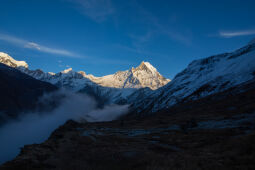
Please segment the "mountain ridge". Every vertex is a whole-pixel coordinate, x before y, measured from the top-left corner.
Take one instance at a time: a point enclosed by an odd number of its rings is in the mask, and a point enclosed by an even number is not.
[[[119,71],[113,74],[100,77],[96,77],[90,74],[87,74],[83,71],[76,72],[71,68],[66,69],[60,72],[56,73],[49,72],[47,73],[40,69],[32,70],[28,69],[28,64],[19,66],[17,63],[20,62],[15,60],[7,54],[4,56],[8,55],[12,62],[4,62],[7,60],[2,60],[2,63],[8,65],[17,69],[30,76],[39,80],[47,82],[57,86],[61,88],[63,87],[72,91],[76,92],[80,92],[88,94],[97,99],[98,103],[105,104],[115,103],[118,104],[126,104],[128,100],[128,96],[142,88],[149,88],[150,90],[154,90],[167,84],[170,80],[163,77],[150,63],[146,62],[142,62],[138,67],[134,68],[124,71]],[[1,54],[0,57],[1,60]]]
[[[251,42],[243,47],[233,52],[215,55],[197,60],[192,61],[184,70],[177,74],[171,82],[164,86],[153,92],[148,92],[133,103],[131,107],[135,108],[138,112],[142,112],[143,110],[155,112],[159,110],[164,109],[171,107],[176,104],[180,103],[184,100],[195,100],[215,93],[220,92],[243,83],[255,78],[255,42]]]
[[[232,52],[220,54],[192,61],[185,69],[176,75],[172,81],[166,79],[158,73],[156,69],[149,63],[143,61],[138,67],[123,71],[119,71],[114,74],[101,77],[96,77],[92,75],[88,75],[84,72],[75,72],[70,68],[58,73],[45,73],[41,70],[31,71],[27,68],[21,67],[17,68],[30,75],[38,79],[49,82],[60,87],[65,87],[77,92],[83,92],[93,94],[104,101],[111,103],[131,104],[131,110],[135,110],[137,112],[147,111],[148,112],[155,112],[162,109],[168,108],[185,100],[194,100],[216,93],[223,91],[248,81],[254,79],[255,75],[255,46],[253,39],[250,43],[239,49]]]
[[[0,63],[2,63],[11,67],[18,68],[16,67],[21,67],[28,68],[28,64],[24,61],[18,61],[14,59],[9,55],[7,53],[1,52],[0,53]]]
[[[14,59],[6,53],[0,52],[0,62],[7,65],[18,69],[35,78],[40,80],[47,81],[47,79],[52,79],[56,76],[62,74],[62,75],[66,74],[66,76],[75,76],[80,78],[84,77],[97,84],[101,86],[107,87],[118,88],[141,88],[148,87],[154,90],[168,83],[170,80],[165,78],[148,62],[142,62],[138,67],[134,68],[124,71],[119,71],[113,74],[108,75],[100,77],[97,77],[91,74],[87,75],[84,71],[80,71],[76,72],[71,68],[66,69],[58,73],[47,72],[47,73],[39,69],[33,70],[29,70],[28,65],[25,61],[18,61]],[[78,76],[81,75],[82,77]]]

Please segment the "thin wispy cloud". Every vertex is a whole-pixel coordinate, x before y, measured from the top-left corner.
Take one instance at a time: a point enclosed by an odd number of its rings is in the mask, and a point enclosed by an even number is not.
[[[114,12],[115,11],[111,0],[66,0],[76,4],[77,8],[86,16],[97,22],[101,22],[107,19],[107,17],[111,16]]]
[[[175,14],[170,17],[171,18],[168,22],[167,24],[164,22],[160,21],[160,19],[152,13],[139,4],[140,3],[135,2],[134,5],[142,16],[143,23],[144,21],[147,25],[148,23],[148,31],[152,33],[149,38],[151,38],[152,37],[156,34],[159,35],[164,35],[171,39],[175,41],[183,44],[188,45],[192,44],[191,41],[190,31],[187,35],[187,32],[182,32],[178,30],[174,29],[175,22],[177,21],[177,15]],[[145,38],[148,38],[148,37],[145,36]]]
[[[163,22],[156,16],[138,3],[133,1],[132,5],[137,10],[135,10],[137,14],[135,17],[134,21],[138,22],[138,25],[142,23],[144,27],[145,25],[145,30],[141,33],[129,33],[128,35],[131,41],[131,45],[127,46],[128,45],[118,44],[116,45],[117,47],[134,53],[151,56],[160,56],[165,57],[166,55],[161,54],[153,52],[151,52],[151,49],[148,49],[148,44],[153,43],[154,39],[160,36],[162,36],[167,37],[173,41],[183,44],[188,46],[192,44],[191,41],[190,31],[187,35],[187,32],[183,33],[184,32],[177,31],[173,28],[172,27],[176,21],[178,17],[175,15],[173,15],[167,24]]]
[[[24,48],[32,49],[38,51],[51,54],[55,54],[70,57],[77,58],[81,57],[80,56],[74,53],[67,50],[61,49],[57,49],[44,46],[37,43],[22,39],[12,36],[5,34],[0,34],[0,40],[5,41],[7,42],[21,47]]]
[[[149,43],[154,36],[154,32],[152,31],[147,31],[147,33],[141,35],[133,34],[129,34],[129,36],[132,40],[132,47],[129,47],[121,45],[120,46],[125,48],[123,49],[128,49],[128,51],[132,51],[140,54],[146,53],[144,47],[148,43]]]
[[[149,41],[153,37],[154,33],[154,31],[150,31],[152,30],[148,31],[147,32],[147,33],[143,35],[141,35],[129,34],[129,37],[140,43],[145,43]]]
[[[219,32],[219,36],[226,38],[229,38],[241,36],[254,35],[255,35],[255,29],[251,30],[247,30],[237,31],[221,31]]]
[[[154,16],[146,11],[147,14],[151,21],[156,29],[158,34],[163,34],[167,36],[171,39],[178,42],[186,45],[190,45],[191,44],[191,40],[190,36],[189,36],[186,34],[176,31],[172,28],[168,26],[166,26],[160,23],[160,22],[157,17]]]

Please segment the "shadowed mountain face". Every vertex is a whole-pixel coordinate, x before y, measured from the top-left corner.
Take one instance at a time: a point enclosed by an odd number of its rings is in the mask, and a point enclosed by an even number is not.
[[[233,52],[216,55],[202,59],[196,60],[192,62],[181,72],[177,74],[171,82],[155,91],[149,91],[142,96],[137,100],[132,99],[132,95],[129,99],[135,101],[132,106],[136,111],[141,112],[143,111],[148,112],[156,112],[159,110],[171,107],[184,101],[191,100],[196,100],[212,94],[214,94],[231,88],[248,81],[254,80],[255,76],[255,42],[251,41],[249,44]]]
[[[26,111],[35,109],[37,102],[38,98],[44,94],[44,93],[53,91],[57,89],[55,86],[48,83],[37,80],[23,73],[16,69],[7,66],[3,64],[0,64],[0,89],[1,93],[0,104],[0,124],[4,122],[6,120],[10,118],[14,118],[17,117],[17,114]]]

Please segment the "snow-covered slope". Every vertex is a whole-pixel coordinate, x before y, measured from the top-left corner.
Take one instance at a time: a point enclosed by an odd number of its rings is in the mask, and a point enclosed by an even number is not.
[[[35,70],[29,70],[27,64],[23,61],[17,61],[15,60],[7,54],[3,53],[0,53],[0,62],[1,62],[10,66],[16,68],[29,75],[39,80],[45,81],[55,85],[59,87],[63,87],[76,92],[82,92],[90,94],[105,102],[122,103],[126,103],[128,96],[136,91],[141,88],[147,87],[154,90],[166,84],[170,81],[162,76],[151,64],[147,62],[143,62],[136,68],[132,68],[126,71],[120,71],[114,74],[101,77],[96,77],[90,74],[86,74],[86,73],[82,71],[76,72],[70,68],[58,73],[46,73],[39,69]]]
[[[170,80],[165,78],[148,62],[142,62],[137,68],[133,68],[129,70],[125,71],[120,71],[114,74],[105,76],[103,77],[87,77],[89,78],[94,82],[100,85],[105,87],[124,88],[141,88],[148,87],[154,90],[159,88],[159,87],[163,86],[169,82]]]
[[[93,75],[86,75],[86,73],[81,71],[80,72],[76,72],[74,71],[70,68],[55,74],[56,73],[45,73],[41,70],[36,70],[32,71],[27,69],[20,69],[27,74],[40,80],[48,82],[55,85],[59,87],[63,87],[70,90],[77,92],[83,92],[93,96],[102,101],[102,103],[117,103],[121,101],[121,100],[125,100],[126,97],[138,89],[120,88],[114,88],[104,87],[99,85],[92,81],[88,78],[86,77],[90,77]]]
[[[93,84],[91,81],[84,77],[83,76],[83,75],[74,71],[70,68],[58,73],[50,73],[52,72],[46,73],[39,69],[35,70],[23,69],[25,68],[18,68],[20,69],[25,73],[37,79],[51,83],[58,86],[59,87],[64,87],[70,90],[74,91],[78,91],[83,88],[85,84]]]
[[[145,93],[143,97],[139,97],[133,105],[133,107],[139,110],[146,110],[155,111],[173,106],[173,105],[182,101],[183,99],[188,100],[193,100],[204,97],[208,95],[223,91],[230,88],[240,84],[254,79],[255,75],[255,41],[251,41],[248,45],[234,52],[230,53],[226,53],[209,57],[204,59],[196,60],[190,63],[187,68],[175,76],[173,80],[165,86],[155,91]]]
[[[17,61],[15,60],[7,54],[2,52],[0,52],[0,63],[2,63],[11,67],[15,67],[13,68],[19,67],[23,67],[28,68],[28,64],[24,61]]]

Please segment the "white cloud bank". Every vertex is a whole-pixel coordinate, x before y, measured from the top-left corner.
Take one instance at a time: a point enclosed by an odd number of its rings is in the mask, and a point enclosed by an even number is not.
[[[50,112],[40,113],[34,113],[22,114],[18,121],[11,122],[7,124],[0,128],[0,164],[12,159],[19,153],[20,148],[27,144],[40,143],[47,139],[52,132],[61,125],[65,123],[67,120],[72,119],[77,121],[81,120],[85,120],[89,122],[107,121],[111,121],[128,112],[128,105],[110,105],[105,107],[101,109],[96,108],[96,103],[93,99],[86,95],[82,94],[78,94],[70,92],[64,90],[60,90],[46,95],[42,97],[40,101],[46,104],[54,98],[54,96],[59,100],[59,96],[66,96],[60,100],[60,104],[57,108]]]

